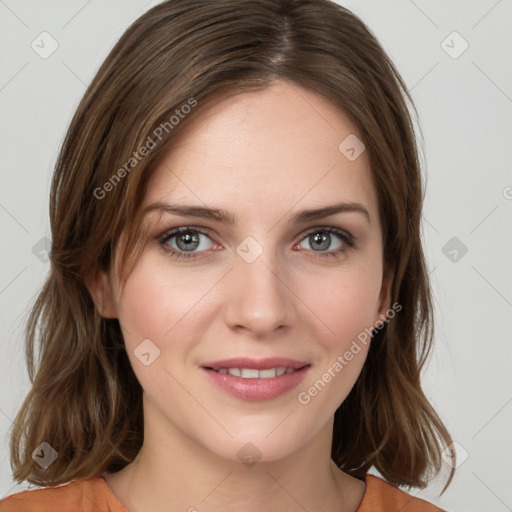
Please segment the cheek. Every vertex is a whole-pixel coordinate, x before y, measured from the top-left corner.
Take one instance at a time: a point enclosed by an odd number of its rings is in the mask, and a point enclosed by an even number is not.
[[[167,390],[165,396],[173,395],[176,404],[180,399],[187,403],[187,396],[182,396],[183,392],[172,376],[180,380],[184,377],[180,364],[188,352],[191,334],[194,330],[194,317],[200,310],[200,301],[207,289],[203,278],[203,285],[199,281],[199,274],[174,272],[171,276],[168,269],[162,268],[162,263],[154,258],[147,257],[141,259],[127,280],[118,308],[118,316],[128,356],[136,376],[145,392],[159,400],[164,398],[161,393],[162,388]]]
[[[326,333],[323,342],[331,348],[342,349],[367,328],[372,328],[379,305],[378,301],[381,285],[381,270],[379,266],[370,267],[366,265],[355,265],[339,271],[317,276],[308,280],[302,284],[308,288],[302,288],[301,297],[307,297],[306,303],[317,319],[321,332]]]
[[[152,339],[161,348],[175,338],[174,334],[189,322],[209,286],[199,275],[190,272],[170,274],[168,269],[161,268],[162,263],[152,258],[143,258],[128,278],[119,307],[119,318],[122,328],[128,334],[125,338],[127,345],[136,345],[146,338]]]
[[[319,424],[334,412],[345,399],[355,383],[363,367],[370,345],[371,335],[380,287],[380,274],[378,266],[372,270],[365,266],[359,268],[354,266],[321,279],[310,279],[303,285],[308,285],[308,304],[313,313],[311,322],[315,324],[313,334],[316,338],[318,345],[322,350],[318,352],[319,356],[316,367],[310,378],[301,386],[297,399],[302,406],[310,404],[318,411],[317,420]],[[301,291],[304,295],[307,290]]]

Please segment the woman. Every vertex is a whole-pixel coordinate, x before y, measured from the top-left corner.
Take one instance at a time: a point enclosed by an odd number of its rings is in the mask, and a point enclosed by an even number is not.
[[[32,388],[16,418],[10,445],[14,478],[48,488],[17,493],[0,502],[0,511],[100,511],[237,510],[440,511],[438,507],[411,496],[397,487],[422,487],[441,470],[443,448],[455,458],[449,433],[421,390],[420,372],[432,344],[432,303],[420,235],[422,184],[406,89],[400,76],[370,31],[349,11],[327,0],[264,0],[238,1],[172,0],[152,8],[126,31],[97,73],[72,120],[55,169],[50,200],[52,238],[51,271],[30,316],[26,335]],[[33,347],[37,335],[40,357],[36,370]],[[383,478],[367,473],[374,467]]]

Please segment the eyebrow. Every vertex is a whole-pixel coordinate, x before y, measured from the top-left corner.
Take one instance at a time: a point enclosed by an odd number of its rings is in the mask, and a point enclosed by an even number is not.
[[[171,204],[164,202],[159,202],[151,204],[144,208],[143,213],[146,214],[152,211],[157,210],[185,217],[194,217],[218,221],[226,224],[230,226],[236,224],[237,218],[231,213],[223,209],[205,207],[201,206],[180,204]],[[361,213],[370,224],[370,216],[368,211],[362,204],[353,202],[343,202],[316,209],[309,209],[303,210],[289,217],[288,222],[298,224],[320,219],[341,213]]]

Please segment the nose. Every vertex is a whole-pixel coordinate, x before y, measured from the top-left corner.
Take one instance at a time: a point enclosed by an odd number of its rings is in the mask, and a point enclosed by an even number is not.
[[[285,273],[270,250],[265,250],[254,261],[250,262],[237,255],[234,259],[234,267],[227,277],[225,320],[231,329],[250,332],[254,337],[267,338],[275,331],[291,324],[294,309],[291,299],[293,295]]]

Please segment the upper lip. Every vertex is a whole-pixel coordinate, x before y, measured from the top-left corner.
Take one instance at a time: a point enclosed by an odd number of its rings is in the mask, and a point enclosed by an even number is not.
[[[200,366],[217,370],[221,368],[237,368],[256,369],[261,370],[281,367],[299,369],[305,366],[309,365],[309,363],[288,358],[278,357],[259,359],[255,359],[243,357],[235,358],[202,363]]]

